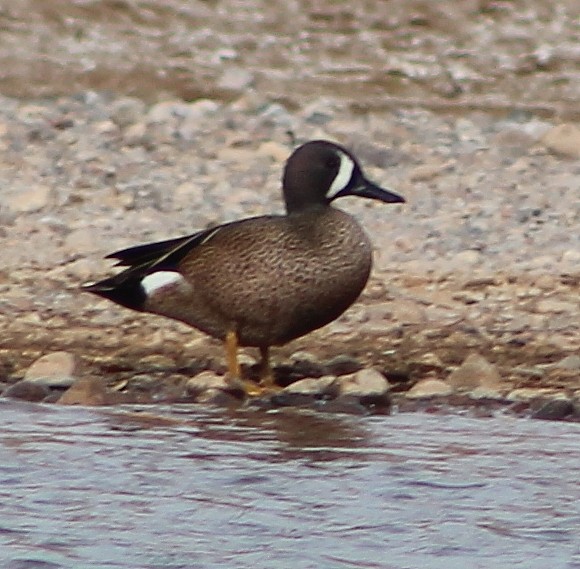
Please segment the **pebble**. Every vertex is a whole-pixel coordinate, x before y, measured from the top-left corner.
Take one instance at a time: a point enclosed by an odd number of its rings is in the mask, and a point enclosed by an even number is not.
[[[78,372],[78,364],[77,359],[73,354],[63,351],[59,351],[44,355],[33,363],[25,373],[24,380],[49,387],[70,387],[76,380],[76,376]]]
[[[2,197],[2,204],[15,213],[21,214],[25,214],[37,212],[48,206],[52,191],[51,187],[45,184],[37,183],[39,184],[33,184],[28,188],[20,190],[16,193],[8,193]]]
[[[57,403],[64,405],[98,406],[112,404],[116,399],[119,403],[119,393],[108,393],[106,381],[98,377],[83,377],[72,384],[70,388],[65,391],[57,401]]]
[[[445,369],[445,366],[439,357],[434,353],[429,352],[429,353],[422,354],[419,358],[409,361],[409,364],[415,372],[424,373],[431,371],[440,371]]]
[[[307,395],[322,395],[328,392],[330,387],[334,384],[337,378],[331,374],[317,378],[308,377],[297,381],[284,388],[283,392],[292,394]]]
[[[470,399],[479,400],[504,400],[504,396],[500,390],[496,388],[489,387],[483,386],[479,386],[469,391],[468,395]]]
[[[423,379],[418,382],[409,390],[405,393],[405,397],[409,399],[418,399],[436,397],[442,397],[451,395],[453,393],[453,389],[447,382],[437,379]]]
[[[547,420],[561,420],[566,418],[575,412],[575,408],[573,402],[567,398],[556,398],[545,403],[532,413],[532,418]]]
[[[110,118],[116,125],[122,128],[125,128],[140,121],[145,110],[145,103],[139,99],[131,97],[122,97],[112,102],[110,109]]]
[[[245,69],[237,67],[232,67],[225,70],[217,82],[217,87],[221,89],[232,91],[243,91],[251,87],[254,81],[254,74]]]
[[[509,392],[506,397],[507,400],[516,402],[521,401],[528,402],[537,399],[555,397],[559,394],[552,388],[518,388]]]
[[[549,130],[541,139],[543,144],[551,151],[556,154],[571,158],[580,158],[580,126],[576,124],[560,124]]]
[[[257,154],[260,155],[266,156],[280,163],[282,163],[287,159],[291,152],[289,148],[275,141],[265,141],[258,147]]]
[[[536,311],[542,314],[559,313],[576,313],[580,310],[580,305],[577,303],[568,302],[553,298],[548,298],[538,301],[536,307]]]
[[[237,397],[233,394],[225,391],[222,389],[218,389],[210,388],[198,394],[195,398],[195,402],[200,404],[221,407],[236,407],[240,405],[241,399]]]
[[[340,354],[323,363],[329,374],[338,376],[352,374],[357,372],[363,367],[360,361],[353,357],[347,354]]]
[[[553,367],[556,368],[570,370],[580,370],[580,355],[570,355],[565,357],[554,364]]]
[[[226,391],[231,388],[225,377],[225,376],[217,374],[211,371],[204,371],[187,380],[185,387],[188,394],[194,397],[196,397],[205,392],[211,390],[219,390]]]
[[[476,353],[471,353],[464,361],[459,368],[455,369],[447,378],[447,382],[456,389],[473,389],[478,387],[495,388],[501,384],[501,377],[495,365],[491,364],[486,358]]]
[[[309,352],[305,351],[296,351],[289,357],[292,364],[293,371],[298,374],[307,377],[319,378],[327,373],[327,368],[316,356]]]
[[[351,375],[348,375],[337,378],[335,383],[338,387],[339,391],[339,395],[344,396],[348,395],[360,398],[381,396],[387,393],[390,389],[390,385],[386,378],[378,371],[372,368],[365,368]]]
[[[46,385],[25,380],[21,380],[5,389],[2,393],[2,397],[33,402],[40,402],[50,395],[50,388]]]

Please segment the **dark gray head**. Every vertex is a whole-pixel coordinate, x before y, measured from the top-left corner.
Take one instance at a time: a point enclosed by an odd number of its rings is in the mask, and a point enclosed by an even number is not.
[[[283,191],[288,213],[300,211],[316,205],[329,205],[334,199],[345,196],[358,196],[382,201],[388,203],[404,203],[404,198],[390,191],[383,189],[366,179],[355,157],[346,149],[336,144],[322,140],[317,140],[306,143],[295,150],[286,163],[283,179]]]

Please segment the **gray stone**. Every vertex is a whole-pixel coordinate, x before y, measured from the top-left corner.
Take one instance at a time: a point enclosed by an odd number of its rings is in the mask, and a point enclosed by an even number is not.
[[[145,103],[139,99],[128,97],[123,97],[112,102],[110,109],[110,117],[112,121],[120,127],[124,128],[136,123],[142,118],[145,110]]]
[[[329,374],[335,375],[337,376],[355,373],[363,367],[361,363],[355,358],[346,354],[340,354],[323,363]]]
[[[553,367],[561,369],[574,370],[580,370],[580,356],[576,355],[570,355],[565,357],[559,361],[555,363]]]
[[[533,418],[545,420],[561,420],[573,414],[575,410],[574,404],[570,399],[559,397],[546,402],[531,414]]]
[[[26,380],[22,380],[12,385],[3,391],[2,396],[7,398],[33,402],[43,401],[50,393],[48,386],[31,382]]]
[[[218,88],[233,91],[242,91],[251,87],[254,81],[254,77],[252,73],[245,69],[237,67],[232,67],[225,70],[221,77],[218,80],[217,84]]]

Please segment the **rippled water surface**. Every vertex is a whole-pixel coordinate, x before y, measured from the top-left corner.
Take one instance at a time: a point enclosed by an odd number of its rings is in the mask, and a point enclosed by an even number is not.
[[[308,414],[294,410],[272,413],[246,412],[231,414],[188,408],[95,410],[38,406],[2,401],[3,426],[0,439],[0,566],[6,568],[104,567],[108,568],[287,567],[458,568],[472,567],[580,568],[580,461],[578,425],[502,418],[479,420],[459,417],[406,414],[376,418]]]

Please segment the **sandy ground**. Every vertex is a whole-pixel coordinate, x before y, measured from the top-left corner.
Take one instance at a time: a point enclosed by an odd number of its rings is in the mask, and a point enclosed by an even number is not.
[[[79,284],[109,274],[111,268],[102,255],[130,245],[185,234],[218,222],[280,210],[279,181],[284,161],[297,143],[316,137],[334,139],[354,149],[370,177],[407,197],[407,205],[393,207],[347,199],[337,204],[358,217],[376,245],[374,275],[360,301],[338,321],[277,351],[278,362],[288,363],[294,352],[307,350],[322,361],[343,353],[380,370],[403,390],[424,378],[446,379],[473,351],[485,356],[510,388],[554,389],[575,398],[580,391],[580,295],[580,150],[577,4],[530,2],[522,12],[503,2],[439,3],[395,3],[387,16],[371,1],[356,14],[333,3],[289,3],[285,9],[249,2],[240,5],[169,2],[163,11],[153,3],[50,3],[50,8],[31,1],[2,11],[0,104],[0,237],[0,378],[6,387],[21,378],[35,358],[60,349],[80,357],[84,373],[105,374],[113,380],[137,374],[188,375],[205,368],[222,370],[221,346],[193,330],[161,318],[134,314],[78,291]]]

